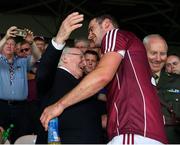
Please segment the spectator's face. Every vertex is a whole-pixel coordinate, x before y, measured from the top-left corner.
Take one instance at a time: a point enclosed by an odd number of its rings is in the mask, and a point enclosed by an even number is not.
[[[159,39],[152,39],[154,40],[150,40],[149,42],[150,43],[145,46],[146,47],[148,60],[152,71],[154,73],[160,72],[164,65],[166,61],[167,57],[167,49],[165,44],[163,43],[165,42]]]
[[[45,46],[45,42],[42,40],[36,40],[35,43],[38,49],[42,52],[44,52],[46,48]]]
[[[21,43],[20,42],[16,44],[15,52],[19,57],[21,47]]]
[[[15,52],[17,56],[22,57],[26,57],[23,51],[21,51],[21,43],[17,43],[16,46],[16,51]]]
[[[13,55],[15,51],[16,47],[16,44],[14,40],[12,39],[8,39],[4,45],[3,47],[3,51],[2,51],[4,55]]]
[[[88,54],[85,54],[85,62],[86,60],[85,73],[87,74],[94,70],[98,62],[97,63],[97,59],[95,55],[90,54],[86,53]]]
[[[31,55],[31,48],[30,44],[26,43],[21,45],[19,53],[20,57],[26,57],[30,55]]]
[[[76,43],[75,46],[76,48],[80,48],[81,50],[81,51],[85,52],[87,50],[88,46],[88,44],[87,43],[83,41],[80,41]]]
[[[98,53],[101,58],[101,49],[99,48],[94,47],[96,48],[90,48],[90,50],[92,50]]]
[[[169,74],[170,73],[180,74],[180,59],[176,56],[172,56],[174,55],[170,56],[167,58],[166,65],[166,70]]]
[[[104,35],[105,35],[106,32],[103,30],[102,25],[98,24],[96,20],[97,19],[94,19],[90,21],[89,26],[89,33],[88,38],[92,44],[93,43],[95,46],[96,47],[100,47],[101,45],[102,40]]]
[[[83,53],[80,49],[76,48],[72,48],[66,55],[67,61],[69,68],[69,69],[74,75],[74,77],[75,75],[77,79],[78,78],[82,77],[84,68],[86,64],[85,61]]]

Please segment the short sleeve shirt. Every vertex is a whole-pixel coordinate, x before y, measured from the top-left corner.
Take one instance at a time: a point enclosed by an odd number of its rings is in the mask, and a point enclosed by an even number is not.
[[[108,121],[108,134],[110,138],[111,138],[119,134],[130,133],[135,134],[139,134],[159,141],[167,144],[167,140],[164,131],[163,118],[161,113],[160,104],[156,89],[151,83],[151,71],[149,66],[145,49],[143,44],[132,32],[122,31],[118,29],[115,29],[107,32],[102,41],[102,53],[115,52],[119,53],[125,50],[125,54],[121,63],[114,77],[107,87],[107,93]]]

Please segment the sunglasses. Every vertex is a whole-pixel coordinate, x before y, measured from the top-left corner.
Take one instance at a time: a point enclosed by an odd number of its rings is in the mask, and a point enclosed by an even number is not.
[[[21,49],[20,52],[23,53],[21,52],[25,52],[29,51],[29,48],[23,48],[25,49]]]

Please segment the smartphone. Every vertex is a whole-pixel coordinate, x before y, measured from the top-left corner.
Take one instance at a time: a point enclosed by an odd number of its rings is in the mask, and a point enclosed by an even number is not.
[[[17,36],[26,37],[27,33],[28,32],[22,29],[16,29],[17,33],[16,34]]]

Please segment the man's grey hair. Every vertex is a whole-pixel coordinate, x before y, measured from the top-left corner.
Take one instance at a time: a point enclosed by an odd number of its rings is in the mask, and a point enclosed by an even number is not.
[[[60,60],[58,66],[59,66],[63,65],[62,58],[63,56],[69,52],[71,48],[69,46],[65,46],[62,52],[62,54],[60,58]]]
[[[148,45],[151,38],[157,38],[163,40],[167,50],[168,48],[168,46],[164,38],[159,34],[149,34],[151,35],[147,35],[145,38],[144,36],[143,43],[145,46]]]
[[[62,55],[68,53],[69,52],[71,48],[69,46],[65,46],[62,52]]]

